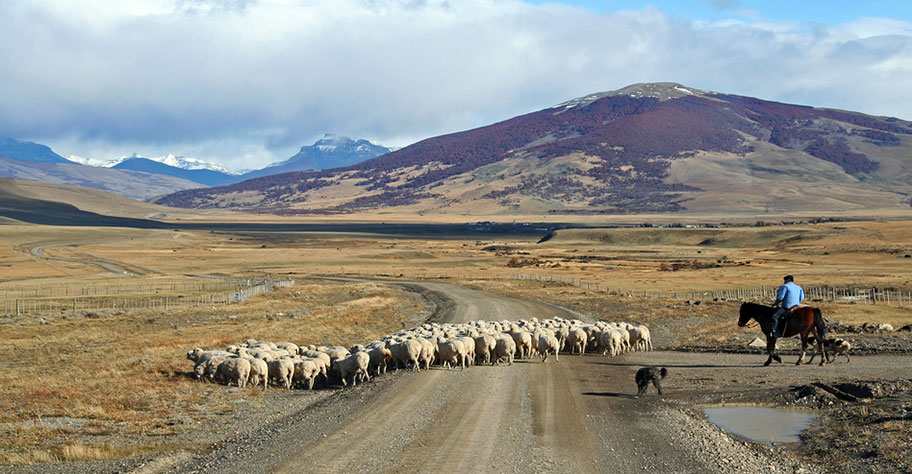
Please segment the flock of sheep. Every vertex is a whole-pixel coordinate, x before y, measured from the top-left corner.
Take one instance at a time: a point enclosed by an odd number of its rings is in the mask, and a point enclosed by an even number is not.
[[[276,343],[252,340],[220,350],[206,350],[198,348],[188,351],[187,358],[195,363],[194,374],[198,380],[241,386],[262,384],[264,391],[270,383],[285,388],[312,388],[318,378],[325,384],[340,383],[345,386],[370,379],[371,374],[380,376],[393,363],[397,369],[410,368],[414,371],[427,370],[434,364],[447,368],[464,368],[477,364],[512,364],[515,358],[525,359],[537,354],[545,361],[551,354],[559,362],[558,353],[564,351],[581,354],[588,350],[614,356],[626,351],[653,350],[647,326],[616,322],[598,322],[590,324],[556,317],[544,320],[494,321],[478,321],[462,324],[445,324],[427,323],[421,326],[401,331],[365,345],[357,344],[351,347],[300,346],[290,342]]]

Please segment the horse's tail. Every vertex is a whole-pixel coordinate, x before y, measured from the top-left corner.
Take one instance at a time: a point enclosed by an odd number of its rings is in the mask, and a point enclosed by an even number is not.
[[[825,339],[826,326],[822,316],[822,314],[819,308],[813,308],[815,324],[820,341],[826,340]]]

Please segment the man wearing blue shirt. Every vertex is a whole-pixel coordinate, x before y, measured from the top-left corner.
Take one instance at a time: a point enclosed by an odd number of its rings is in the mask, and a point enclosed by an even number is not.
[[[792,275],[788,275],[784,277],[784,284],[780,286],[777,292],[776,300],[772,306],[779,306],[772,316],[770,333],[769,337],[779,337],[778,325],[781,318],[799,306],[805,297],[803,288],[794,283],[794,279]]]

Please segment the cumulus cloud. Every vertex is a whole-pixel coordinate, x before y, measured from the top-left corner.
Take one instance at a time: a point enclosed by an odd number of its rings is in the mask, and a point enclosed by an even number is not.
[[[0,79],[0,134],[43,141],[64,154],[89,155],[79,146],[107,155],[177,152],[238,167],[258,167],[286,157],[328,131],[398,146],[430,136],[484,125],[583,95],[645,81],[675,81],[699,88],[906,118],[912,104],[912,86],[907,79],[912,62],[912,25],[894,20],[866,19],[847,25],[760,24],[741,21],[698,23],[673,18],[654,8],[603,13],[550,3],[535,6],[516,0],[214,0],[122,1],[104,5],[86,0],[47,2],[0,2],[0,61],[9,66]],[[738,8],[738,1],[713,1],[721,8]]]

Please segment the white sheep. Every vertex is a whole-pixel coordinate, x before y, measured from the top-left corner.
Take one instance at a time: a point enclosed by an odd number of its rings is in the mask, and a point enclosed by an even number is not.
[[[556,337],[548,333],[542,333],[538,340],[537,345],[538,351],[541,355],[543,364],[545,362],[549,354],[553,353],[557,362],[559,362],[559,358],[558,354],[560,343]]]
[[[572,354],[574,350],[578,350],[580,355],[581,355],[585,352],[588,339],[588,334],[581,328],[575,327],[570,329],[567,341],[570,347],[570,353]]]
[[[424,369],[428,370],[436,358],[437,348],[436,344],[435,344],[426,338],[422,337],[417,337],[416,340],[420,343],[421,347],[419,358],[419,362],[424,364]]]
[[[508,365],[512,365],[516,350],[516,346],[512,337],[508,334],[501,334],[495,338],[495,347],[493,357],[494,364],[498,364],[502,361],[508,362]]]
[[[370,367],[376,376],[382,373],[385,373],[389,362],[392,358],[392,352],[383,345],[379,345],[373,347],[367,351],[370,357]]]
[[[476,354],[477,350],[475,341],[473,337],[469,336],[463,336],[456,339],[462,342],[465,348],[465,354],[463,360],[463,366],[473,366],[475,362]]]
[[[421,355],[422,347],[421,343],[414,339],[410,339],[391,345],[390,347],[391,353],[399,368],[408,367],[409,363],[413,364],[413,371],[417,371],[420,370],[419,363],[419,356]]]
[[[294,362],[294,369],[292,377],[292,386],[302,387],[306,385],[307,390],[312,390],[315,379],[321,371],[315,362],[316,359],[302,359]]]
[[[453,340],[448,340],[438,343],[439,359],[444,368],[454,367],[457,365],[461,365],[462,369],[466,368],[463,362],[465,357],[465,347],[461,340]]]
[[[290,389],[294,370],[294,364],[292,360],[287,358],[285,359],[274,359],[267,362],[268,368],[269,378],[275,381],[281,386]]]
[[[228,358],[218,365],[216,377],[219,381],[228,385],[235,383],[238,387],[243,388],[246,386],[251,369],[251,364],[247,359],[239,358]]]
[[[198,380],[213,382],[217,373],[218,365],[228,359],[228,356],[214,356],[205,359],[201,362],[197,362],[194,368],[194,372]]]
[[[531,339],[531,334],[522,330],[518,330],[511,333],[511,337],[512,337],[519,353],[517,358],[523,359],[531,357],[532,346]]]
[[[480,359],[479,363],[487,364],[492,362],[491,357],[495,347],[496,341],[494,337],[486,334],[480,335],[474,338],[476,351],[476,357]]]
[[[614,329],[605,329],[598,334],[599,345],[602,349],[602,355],[605,355],[609,353],[613,356],[619,355],[621,348],[621,336],[620,332]]]
[[[369,354],[363,351],[359,351],[344,358],[335,361],[333,366],[340,376],[343,386],[347,386],[346,377],[352,376],[352,384],[356,385],[359,378],[362,380],[369,380],[370,378],[367,370],[370,362],[370,358]]]

